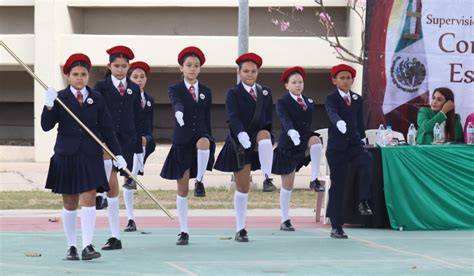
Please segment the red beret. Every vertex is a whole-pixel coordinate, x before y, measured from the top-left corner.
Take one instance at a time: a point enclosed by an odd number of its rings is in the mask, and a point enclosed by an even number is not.
[[[282,73],[280,78],[282,82],[286,83],[288,77],[292,74],[296,72],[297,73],[301,75],[304,80],[305,78],[305,72],[303,68],[298,66],[294,66],[296,67],[292,67],[286,70]]]
[[[203,52],[198,48],[193,46],[191,46],[183,49],[178,55],[178,63],[181,65],[183,65],[183,57],[187,55],[188,54],[195,54],[198,58],[200,61],[200,66],[203,66],[205,62],[205,56]]]
[[[146,63],[142,61],[138,61],[130,64],[130,70],[132,70],[138,68],[142,69],[145,73],[146,74],[148,74],[150,70],[150,66]]]
[[[335,78],[338,73],[342,71],[347,71],[351,73],[353,79],[356,75],[356,70],[352,67],[348,65],[344,64],[338,64],[340,65],[333,66],[331,69],[331,77],[334,78]]]
[[[119,45],[111,48],[105,51],[110,55],[117,54],[121,54],[125,55],[130,59],[128,60],[133,60],[135,56],[134,55],[133,51],[129,48],[128,47]]]
[[[84,54],[80,53],[74,53],[76,54],[72,54],[66,61],[63,68],[63,72],[66,76],[68,74],[71,68],[70,68],[72,64],[78,61],[82,61],[89,65],[89,70],[91,66],[91,62],[88,56]]]
[[[235,62],[239,65],[243,62],[247,61],[251,61],[255,63],[257,66],[257,68],[260,68],[262,64],[262,58],[258,55],[254,53],[245,53],[238,57]]]

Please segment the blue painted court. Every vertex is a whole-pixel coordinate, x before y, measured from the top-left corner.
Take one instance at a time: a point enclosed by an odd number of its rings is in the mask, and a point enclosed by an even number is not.
[[[387,229],[380,230],[355,228],[346,228],[346,232],[349,236],[349,240],[337,240],[329,238],[330,229],[326,226],[314,223],[312,217],[299,217],[294,219],[297,232],[279,232],[277,225],[269,225],[269,221],[278,221],[277,217],[268,219],[257,228],[259,218],[251,218],[248,227],[250,243],[238,243],[233,240],[234,229],[231,217],[203,218],[207,225],[216,225],[220,227],[192,228],[199,225],[200,217],[193,217],[190,224],[190,244],[186,246],[176,246],[177,228],[167,223],[165,217],[152,224],[141,223],[145,227],[134,233],[122,233],[123,250],[113,251],[101,251],[103,257],[92,261],[63,261],[66,251],[64,234],[61,229],[38,231],[32,231],[27,219],[23,219],[26,231],[7,229],[5,219],[0,234],[1,244],[0,261],[1,275],[22,275],[26,274],[45,275],[104,275],[108,274],[123,275],[266,275],[270,274],[287,275],[473,275],[473,231],[407,231],[403,232]],[[98,218],[98,228],[94,240],[97,250],[109,236],[109,232],[106,228],[105,218]],[[26,252],[36,252],[42,255],[38,257],[27,257]],[[78,232],[78,244],[80,248],[80,237]],[[60,221],[55,228],[62,227]],[[156,226],[163,222],[163,227]]]

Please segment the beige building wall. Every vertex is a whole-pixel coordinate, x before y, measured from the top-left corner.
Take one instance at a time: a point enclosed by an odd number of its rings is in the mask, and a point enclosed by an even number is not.
[[[159,142],[169,142],[174,120],[167,94],[167,87],[175,83],[181,78],[177,65],[176,56],[183,47],[193,45],[200,47],[205,52],[207,60],[198,79],[212,89],[214,102],[212,113],[214,134],[218,140],[223,140],[227,130],[224,101],[226,91],[236,83],[237,29],[238,1],[229,0],[185,1],[145,0],[132,1],[113,0],[0,0],[0,37],[23,61],[29,65],[44,82],[61,90],[66,84],[61,68],[67,57],[73,52],[84,52],[90,56],[93,64],[90,86],[103,76],[108,59],[105,49],[118,44],[127,45],[134,50],[137,60],[144,60],[153,67],[146,90],[156,99],[154,130],[155,135]],[[327,120],[324,109],[324,99],[331,86],[328,68],[341,61],[335,57],[333,49],[325,42],[310,35],[299,32],[281,32],[269,22],[277,15],[268,12],[268,6],[293,6],[301,3],[305,8],[299,16],[299,22],[317,35],[323,34],[324,30],[314,17],[314,1],[309,0],[299,1],[256,1],[250,1],[250,29],[249,50],[260,54],[264,61],[258,82],[272,88],[275,101],[286,92],[279,79],[280,73],[286,68],[296,65],[303,66],[308,72],[304,93],[317,101],[317,111],[314,117],[314,128],[327,127]],[[40,125],[40,117],[44,101],[44,89],[29,76],[4,50],[0,48],[0,143],[12,142],[35,145],[35,157],[37,161],[46,161],[51,157],[56,131],[42,132]],[[337,27],[344,45],[353,49],[359,48],[360,26],[354,16],[347,11],[345,0],[327,0],[325,3]],[[279,133],[279,122],[274,113],[275,135]],[[357,82],[354,90],[360,91],[361,83]],[[124,19],[127,23],[120,27]]]

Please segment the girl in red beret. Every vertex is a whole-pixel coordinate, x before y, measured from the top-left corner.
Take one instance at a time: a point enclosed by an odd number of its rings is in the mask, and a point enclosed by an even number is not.
[[[143,153],[139,154],[135,153],[133,159],[132,174],[135,176],[144,174],[144,164],[149,155],[154,152],[156,145],[154,141],[153,134],[154,99],[144,90],[147,80],[148,73],[150,72],[150,68],[148,64],[142,61],[138,61],[131,64],[127,74],[129,78],[140,87],[141,108],[142,118],[138,131],[141,136],[141,141],[143,149]],[[123,186],[123,192],[124,200],[127,212],[128,223],[124,231],[127,232],[133,232],[137,230],[134,214],[134,193],[137,188],[136,182],[129,178]]]
[[[105,79],[97,82],[94,89],[98,91],[103,95],[106,100],[107,108],[111,115],[114,128],[126,162],[128,170],[132,170],[133,159],[134,153],[139,154],[143,152],[141,135],[138,131],[141,123],[141,103],[140,90],[139,86],[132,81],[126,76],[129,68],[129,61],[133,59],[134,55],[131,49],[125,46],[115,46],[106,51],[109,55],[109,62],[107,65],[107,71]],[[110,174],[109,183],[110,190],[107,192],[108,214],[111,231],[111,237],[102,248],[104,250],[114,250],[123,248],[120,238],[119,219],[119,201],[118,197],[119,193],[117,173],[117,168],[112,168],[108,155],[104,153],[104,166],[107,174]],[[121,175],[126,176],[125,172],[121,171]]]
[[[272,173],[281,175],[282,181],[282,187],[280,191],[280,198],[281,220],[280,230],[285,231],[295,231],[289,218],[289,209],[295,174],[303,166],[307,166],[311,161],[311,172],[310,187],[317,192],[323,192],[324,190],[318,179],[322,149],[321,141],[318,134],[311,129],[312,119],[312,114],[314,110],[314,101],[302,94],[304,87],[305,72],[303,68],[297,66],[287,69],[282,73],[281,78],[288,92],[277,101],[276,110],[281,123],[282,129],[279,139],[278,145],[274,151],[274,155]]]
[[[215,167],[218,171],[233,172],[236,182],[236,188],[234,198],[234,207],[236,214],[236,231],[235,240],[239,242],[248,242],[248,236],[245,228],[246,214],[250,181],[250,172],[261,168],[265,180],[263,184],[264,191],[270,192],[276,190],[271,178],[272,162],[273,158],[272,129],[272,96],[270,88],[262,86],[256,83],[259,69],[263,63],[261,57],[253,53],[246,53],[237,58],[238,70],[241,82],[227,92],[226,97],[226,109],[229,126],[229,133],[223,148],[219,154]]]
[[[187,199],[189,187],[189,178],[196,178],[194,194],[197,197],[205,197],[205,191],[203,180],[206,169],[213,170],[215,145],[212,135],[210,120],[211,115],[212,97],[211,90],[197,80],[201,67],[205,62],[205,56],[199,48],[192,46],[183,49],[178,56],[179,67],[184,79],[169,88],[168,92],[176,120],[172,138],[173,144],[164,163],[160,176],[166,179],[176,179],[178,192],[176,202],[180,226],[179,238],[175,244],[180,245],[187,245],[189,240],[188,221],[188,203]]]
[[[77,208],[80,200],[81,206],[82,260],[89,260],[101,257],[101,253],[95,251],[92,243],[96,220],[95,196],[97,188],[109,189],[102,161],[102,150],[97,143],[59,104],[55,103],[56,98],[61,100],[96,136],[101,137],[109,148],[117,157],[116,165],[120,167],[127,166],[121,154],[121,150],[116,138],[111,118],[107,110],[104,97],[87,86],[91,64],[90,60],[85,54],[74,54],[69,57],[64,66],[63,71],[67,78],[69,86],[58,92],[53,88],[48,89],[45,102],[41,117],[41,126],[44,131],[49,131],[58,123],[56,142],[54,148],[54,154],[51,159],[46,184],[46,189],[51,189],[53,193],[62,194],[63,203],[62,220],[68,246],[66,260],[80,260],[76,245],[76,230]]]

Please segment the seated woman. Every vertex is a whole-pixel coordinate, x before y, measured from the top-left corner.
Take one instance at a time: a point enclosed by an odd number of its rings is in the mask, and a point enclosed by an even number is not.
[[[429,144],[433,142],[433,129],[436,123],[440,125],[442,136],[444,133],[444,142],[463,142],[463,132],[459,114],[455,114],[454,99],[453,93],[449,88],[443,87],[435,89],[432,96],[431,107],[424,107],[419,110],[417,118],[418,128],[419,126],[418,135],[416,139],[417,144]]]

